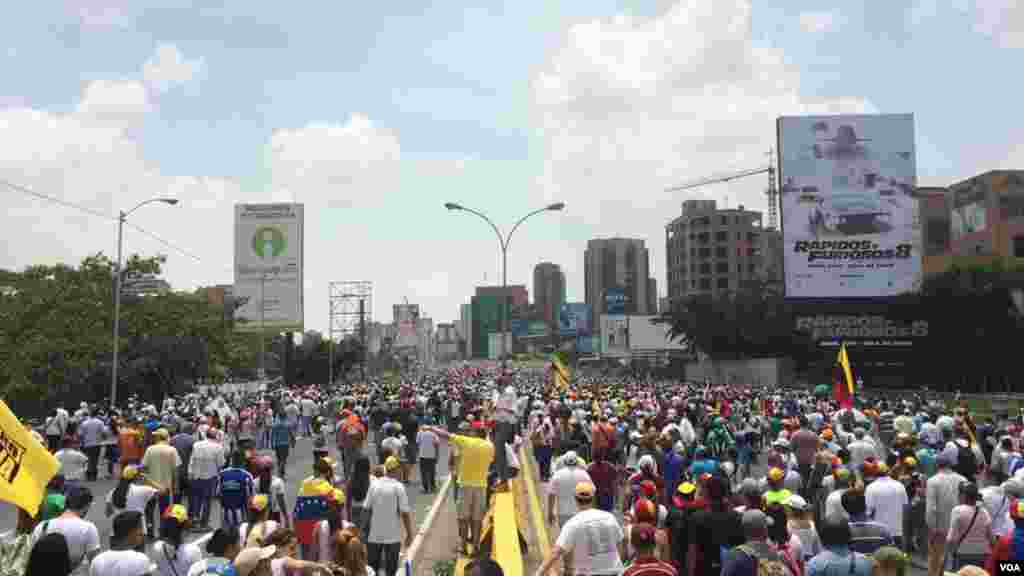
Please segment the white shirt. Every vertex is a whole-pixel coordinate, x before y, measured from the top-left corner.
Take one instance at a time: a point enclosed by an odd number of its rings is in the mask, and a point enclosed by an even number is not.
[[[156,567],[149,557],[142,553],[132,550],[109,550],[98,555],[91,563],[89,572],[90,576],[142,576],[153,573]]]
[[[411,509],[405,487],[398,481],[390,477],[382,477],[373,482],[369,489],[364,507],[372,510],[371,527],[370,532],[366,540],[367,543],[384,544],[391,544],[401,542],[402,531],[399,513],[410,513]]]
[[[877,479],[868,486],[865,491],[865,499],[869,517],[873,517],[874,521],[884,524],[894,537],[903,537],[903,518],[904,508],[909,502],[904,485],[888,476],[884,476]]]
[[[79,565],[89,553],[100,550],[100,541],[97,527],[92,522],[75,517],[60,517],[38,524],[31,535],[34,543],[47,533],[61,533],[67,541],[72,568]]]
[[[843,507],[841,501],[842,494],[848,489],[834,490],[828,494],[825,503],[825,519],[829,522],[836,522],[842,520],[848,520],[849,516]]]
[[[313,400],[308,398],[304,398],[301,402],[301,412],[302,416],[307,417],[311,417],[315,415],[317,410],[317,405]]]
[[[146,506],[152,498],[158,494],[158,491],[150,486],[133,484],[130,485],[126,495],[125,508],[119,508],[112,502],[112,498],[114,491],[109,492],[106,499],[106,503],[110,504],[117,512],[126,511],[137,511],[143,514],[143,522],[145,527],[148,527],[148,520],[145,513]]]
[[[219,444],[211,440],[202,440],[193,444],[193,449],[189,464],[189,477],[192,479],[210,479],[219,477],[220,469],[225,465],[225,456],[223,447]]]
[[[517,415],[518,400],[514,387],[508,386],[495,400],[495,419],[504,422],[514,424],[516,423]]]
[[[54,455],[60,464],[59,473],[64,475],[66,480],[74,480],[79,481],[84,480],[88,461],[88,457],[81,452],[72,448],[58,450]]]
[[[623,529],[612,514],[598,509],[590,509],[576,514],[564,525],[557,538],[556,545],[564,550],[573,552],[574,572],[580,575],[601,574],[622,574],[623,568],[617,545],[625,539]]]
[[[576,514],[577,510],[575,495],[575,487],[580,482],[592,482],[591,478],[584,468],[577,466],[562,468],[556,471],[552,477],[550,483],[549,493],[555,495],[557,512],[558,516],[570,516]]]
[[[162,540],[154,543],[152,557],[161,576],[186,576],[192,565],[202,559],[202,553],[197,545],[190,543],[184,543],[176,549]]]
[[[431,430],[418,430],[416,441],[419,447],[419,459],[437,459],[438,455],[439,437]]]
[[[1014,529],[1014,524],[1009,514],[1010,504],[1013,499],[1005,494],[1001,486],[991,486],[981,490],[982,500],[992,519],[992,532],[997,535],[1002,536],[1010,533]]]

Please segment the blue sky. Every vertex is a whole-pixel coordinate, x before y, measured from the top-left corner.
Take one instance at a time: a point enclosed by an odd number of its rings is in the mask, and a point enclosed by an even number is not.
[[[780,114],[820,112],[914,112],[920,183],[942,185],[984,170],[1024,164],[1019,108],[1020,76],[1013,73],[1024,54],[1024,9],[1009,0],[916,0],[909,2],[751,2],[743,0],[411,3],[132,2],[128,0],[73,0],[18,4],[0,23],[0,178],[109,213],[155,194],[173,193],[183,200],[174,212],[141,210],[133,221],[181,250],[129,232],[128,251],[168,253],[167,276],[178,287],[231,282],[232,204],[293,198],[307,205],[307,327],[326,328],[326,282],[367,278],[376,282],[376,316],[389,321],[390,305],[406,296],[439,321],[450,321],[477,283],[499,281],[496,242],[485,224],[445,212],[440,204],[451,199],[488,212],[502,225],[549,201],[566,201],[565,213],[538,217],[515,234],[510,257],[510,282],[529,282],[532,265],[546,259],[566,268],[569,299],[583,299],[582,254],[587,238],[618,235],[646,238],[660,292],[664,293],[664,227],[687,197],[707,196],[764,210],[761,181],[747,181],[672,198],[661,191],[666,186],[712,173],[760,165],[773,141],[773,119]],[[114,225],[7,191],[4,267],[78,259],[91,252],[113,253]],[[27,232],[33,243],[13,242]]]

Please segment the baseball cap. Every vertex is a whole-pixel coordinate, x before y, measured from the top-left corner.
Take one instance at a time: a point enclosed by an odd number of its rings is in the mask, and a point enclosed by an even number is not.
[[[563,463],[568,466],[575,466],[578,462],[579,459],[577,453],[574,451],[567,451],[563,457]]]
[[[577,498],[589,499],[593,497],[595,492],[595,486],[590,482],[585,481],[577,483],[575,489],[575,493]]]
[[[261,512],[266,509],[269,504],[269,497],[265,494],[256,494],[250,499],[249,504],[250,509],[256,512]]]
[[[184,506],[176,503],[175,505],[168,507],[163,516],[167,520],[174,520],[179,524],[184,525],[189,519],[188,512]]]
[[[769,470],[767,475],[769,480],[776,481],[782,480],[785,476],[784,472],[781,468],[773,467]]]
[[[167,429],[163,428],[159,428],[152,433],[153,439],[161,439],[165,440],[169,438],[169,433]]]
[[[677,490],[680,494],[687,495],[693,493],[696,489],[696,485],[691,482],[684,482],[679,485]]]
[[[656,542],[656,530],[654,526],[648,523],[640,523],[632,526],[630,537],[630,542],[635,547],[646,548],[653,547]]]
[[[742,519],[742,525],[744,532],[763,531],[774,524],[774,521],[761,510],[753,509],[749,509],[743,512]]]
[[[249,576],[258,566],[261,561],[272,558],[276,552],[276,545],[270,545],[263,547],[253,547],[242,550],[236,557],[234,561],[234,565],[239,576]]]
[[[636,501],[632,509],[634,520],[639,523],[642,522],[654,522],[657,520],[658,512],[658,508],[656,504],[650,500],[641,498]]]
[[[783,501],[783,505],[797,511],[804,511],[808,509],[808,503],[803,497],[797,494],[792,494]]]
[[[389,456],[385,461],[384,465],[386,470],[390,472],[399,469],[401,464],[399,460],[394,456]]]
[[[135,466],[129,465],[124,467],[121,474],[122,479],[127,480],[133,480],[139,475],[139,469]]]

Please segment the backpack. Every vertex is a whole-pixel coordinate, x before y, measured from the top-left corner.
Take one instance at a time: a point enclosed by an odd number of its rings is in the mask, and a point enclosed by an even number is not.
[[[792,576],[786,566],[783,560],[779,559],[767,559],[759,558],[754,550],[750,546],[744,545],[741,545],[734,548],[757,561],[757,572],[756,576]]]
[[[969,479],[973,479],[977,473],[977,465],[976,456],[970,445],[965,446],[959,442],[956,442],[958,452],[957,463],[955,469],[956,472]]]

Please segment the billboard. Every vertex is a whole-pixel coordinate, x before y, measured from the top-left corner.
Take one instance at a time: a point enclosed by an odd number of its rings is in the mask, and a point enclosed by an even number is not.
[[[236,329],[240,331],[257,332],[261,330],[283,332],[303,331],[303,205],[292,203],[272,204],[235,204],[235,233],[234,296],[241,305],[235,310]]]
[[[628,297],[625,289],[618,287],[612,287],[605,290],[605,301],[606,313],[610,315],[618,315],[625,314]]]
[[[559,332],[564,336],[570,336],[589,335],[591,332],[590,322],[591,318],[591,311],[590,306],[584,303],[565,303],[561,305],[558,318],[559,322]]]
[[[418,304],[397,304],[393,306],[394,322],[397,330],[397,334],[394,346],[398,348],[418,346],[419,342],[417,331],[420,313]]]
[[[777,121],[778,133],[786,297],[795,298],[861,297],[886,297],[919,290],[921,279],[921,227],[918,220],[913,115],[887,115],[783,117]]]

